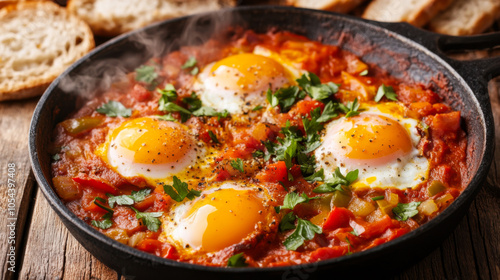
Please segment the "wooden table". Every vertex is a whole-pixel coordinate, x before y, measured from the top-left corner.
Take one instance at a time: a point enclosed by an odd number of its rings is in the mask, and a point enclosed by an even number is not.
[[[1,168],[0,191],[0,274],[5,279],[125,279],[120,274],[101,263],[83,248],[69,233],[47,202],[37,185],[32,174],[28,156],[28,133],[31,116],[38,100],[32,99],[25,101],[0,103],[0,164]],[[471,206],[469,211],[451,235],[444,241],[442,245],[422,260],[391,279],[500,279],[500,149],[497,149],[487,182]],[[496,124],[496,146],[500,148],[500,81],[500,77],[489,82],[489,91]],[[15,210],[13,217],[17,220],[12,220],[7,211],[8,201],[7,185],[8,181],[8,165],[15,164]],[[7,270],[8,266],[9,240],[15,241],[15,273]],[[493,51],[483,51],[466,55],[470,57],[479,57],[491,55]],[[15,221],[15,230],[11,239],[8,225]]]

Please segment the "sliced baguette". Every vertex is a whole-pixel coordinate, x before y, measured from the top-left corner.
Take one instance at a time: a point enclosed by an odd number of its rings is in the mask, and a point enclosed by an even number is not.
[[[420,27],[426,24],[441,11],[447,8],[454,0],[373,0],[366,8],[362,16],[363,18],[373,20],[388,22],[407,22],[413,25]]]
[[[191,14],[216,10],[222,7],[235,5],[235,0],[152,0],[148,1],[136,0],[70,0],[68,4],[67,9],[73,14],[77,15],[88,23],[96,35],[107,36],[115,36],[147,25],[153,22],[160,21],[165,19],[177,17]]]
[[[47,86],[70,65],[94,47],[94,40],[90,28],[81,20],[67,13],[65,9],[51,2],[23,2],[8,6],[0,10],[0,100],[9,100],[26,98],[41,95]]]
[[[342,13],[348,13],[366,0],[288,0],[287,3],[289,5],[293,5],[293,6],[306,8],[315,9],[327,10]]]
[[[478,34],[482,32],[492,25],[496,19],[500,17],[500,0],[456,0],[448,9],[434,18],[429,24],[429,29],[436,32],[451,35],[469,35]]]

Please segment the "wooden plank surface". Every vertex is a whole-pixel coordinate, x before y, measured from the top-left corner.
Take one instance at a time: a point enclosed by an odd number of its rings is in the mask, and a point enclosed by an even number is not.
[[[37,102],[37,98],[28,101],[6,102],[0,103],[0,166],[1,170],[0,177],[0,270],[0,277],[8,278],[15,274],[9,270],[9,266],[15,272],[19,272],[23,235],[26,218],[29,211],[29,205],[34,184],[34,179],[31,174],[31,168],[28,156],[28,137],[29,125],[32,114]],[[7,258],[11,259],[11,247],[15,247],[13,265],[9,264]],[[15,190],[13,197],[9,197],[9,189]],[[12,214],[10,211],[9,202],[14,202]],[[14,165],[13,172],[9,172],[9,165]],[[14,230],[10,231],[10,224],[15,224]],[[13,188],[9,188],[9,183],[13,184]],[[10,199],[14,199],[15,201],[9,201]]]

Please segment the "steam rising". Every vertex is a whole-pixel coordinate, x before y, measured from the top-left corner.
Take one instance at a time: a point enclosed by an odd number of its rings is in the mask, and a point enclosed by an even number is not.
[[[230,8],[213,13],[200,14],[173,21],[166,25],[159,23],[154,24],[148,28],[129,33],[126,37],[114,41],[113,46],[103,46],[97,53],[84,58],[83,62],[60,80],[58,87],[66,93],[79,95],[83,100],[88,100],[107,89],[114,83],[125,80],[127,74],[153,57],[161,57],[184,46],[193,45],[199,45],[211,38],[227,32],[238,15],[232,13]]]

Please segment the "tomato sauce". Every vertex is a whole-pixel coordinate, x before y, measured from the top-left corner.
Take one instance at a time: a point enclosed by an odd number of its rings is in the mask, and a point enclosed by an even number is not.
[[[443,211],[464,189],[466,182],[461,176],[466,170],[466,133],[462,130],[460,114],[442,102],[439,96],[425,85],[395,79],[375,65],[367,65],[356,56],[335,46],[325,45],[288,32],[270,32],[262,35],[248,31],[235,34],[229,41],[211,40],[201,46],[184,47],[161,58],[154,58],[146,64],[155,68],[156,78],[154,85],[137,80],[137,72],[130,73],[125,81],[116,82],[103,94],[87,102],[85,106],[55,128],[52,147],[53,155],[52,171],[55,190],[71,211],[104,234],[120,242],[163,258],[211,266],[227,266],[229,258],[239,253],[244,257],[246,265],[260,267],[285,266],[334,258],[369,249],[397,238],[417,228]],[[157,89],[162,89],[171,83],[178,93],[173,103],[189,109],[181,100],[192,96],[193,67],[183,67],[190,57],[195,58],[198,71],[210,63],[239,52],[253,52],[257,47],[269,50],[298,68],[316,74],[322,84],[333,83],[338,84],[338,89],[329,99],[344,104],[357,100],[371,103],[381,85],[392,87],[406,117],[418,120],[419,137],[418,152],[429,161],[428,177],[413,188],[401,189],[393,187],[352,188],[342,183],[341,190],[318,194],[312,190],[322,185],[320,181],[307,181],[296,158],[290,167],[283,159],[256,157],[270,152],[266,143],[275,143],[284,138],[283,127],[292,126],[305,136],[304,119],[312,120],[314,110],[324,112],[326,103],[307,95],[296,101],[285,111],[279,106],[252,111],[239,116],[190,116],[182,123],[182,113],[174,111],[170,114],[174,121],[187,126],[196,139],[221,151],[212,159],[210,175],[199,179],[202,183],[192,188],[202,192],[208,183],[240,180],[253,183],[263,187],[272,198],[266,205],[271,208],[284,205],[285,198],[292,192],[315,199],[296,204],[292,210],[281,210],[266,229],[253,233],[257,238],[248,238],[216,252],[189,255],[183,249],[160,238],[164,229],[161,224],[156,230],[136,213],[168,213],[175,202],[161,184],[152,185],[142,176],[123,176],[95,153],[112,131],[128,119],[165,114],[158,105],[162,96]],[[279,226],[288,212],[316,226],[322,231],[307,239],[294,251],[284,245],[294,230],[280,231]],[[112,117],[95,110],[110,100],[119,102],[126,108],[132,108],[131,117]],[[400,204],[408,205],[418,201],[417,213],[406,219],[398,218],[394,209]],[[142,197],[127,203],[111,205],[110,198],[125,195],[133,196],[145,189],[151,190]],[[245,164],[243,173],[233,164],[239,159]],[[107,218],[109,225],[94,223],[103,221],[112,207],[112,216]],[[341,111],[335,119],[345,115]]]

